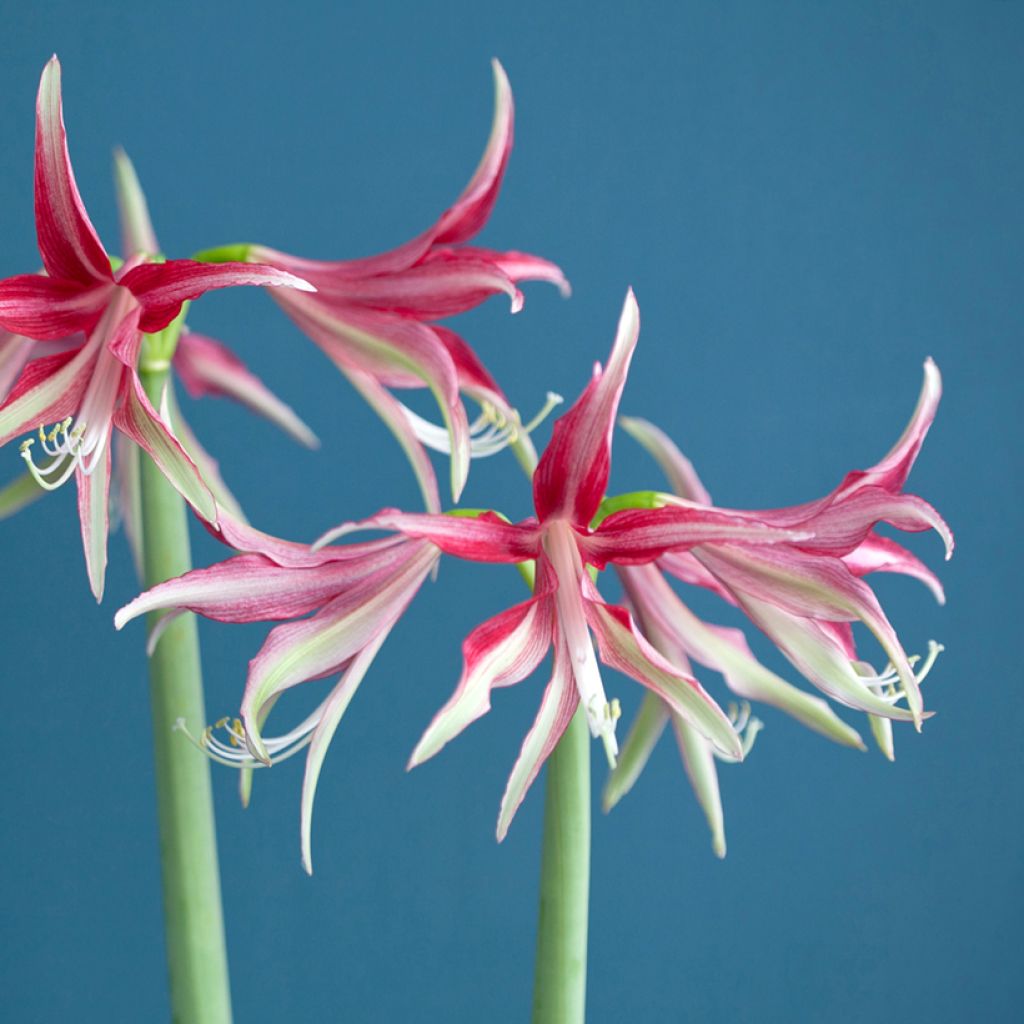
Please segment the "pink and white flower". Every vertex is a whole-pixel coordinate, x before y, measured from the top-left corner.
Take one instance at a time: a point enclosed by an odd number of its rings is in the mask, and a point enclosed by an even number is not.
[[[580,705],[594,737],[601,737],[610,763],[615,764],[618,703],[607,698],[591,634],[604,664],[627,673],[654,693],[727,757],[742,758],[742,743],[730,720],[690,674],[666,659],[644,638],[625,609],[604,602],[589,572],[613,564],[635,565],[650,562],[667,552],[711,541],[768,546],[804,535],[709,509],[687,508],[628,509],[611,514],[595,528],[590,527],[602,501],[610,472],[611,436],[618,404],[640,328],[638,310],[631,291],[626,300],[607,367],[595,366],[593,379],[572,408],[554,424],[552,439],[535,470],[533,491],[537,517],[513,525],[490,513],[474,518],[385,511],[360,524],[347,524],[328,534],[325,541],[359,528],[387,529],[432,542],[446,553],[474,561],[516,563],[532,560],[536,566],[534,596],[478,626],[463,643],[464,669],[453,696],[430,725],[411,756],[410,767],[428,759],[489,708],[492,689],[517,683],[535,670],[551,648],[554,666],[536,719],[525,740],[502,801],[497,832],[502,839],[522,799]]]
[[[467,477],[470,457],[489,455],[515,440],[529,447],[528,431],[496,382],[464,339],[436,321],[473,308],[495,294],[506,294],[515,313],[524,303],[518,284],[527,280],[549,281],[568,294],[569,286],[559,267],[549,261],[522,252],[493,250],[467,244],[484,226],[497,199],[513,142],[513,99],[502,65],[494,60],[495,110],[491,134],[479,167],[455,203],[429,229],[395,249],[379,255],[347,261],[309,260],[260,245],[241,247],[249,259],[284,269],[316,285],[316,296],[278,291],[274,296],[286,313],[327,355],[388,425],[410,459],[429,511],[440,510],[437,483],[425,448],[451,453],[451,490],[457,501]],[[438,405],[444,425],[430,424],[392,395],[392,390],[429,387]],[[461,395],[481,405],[481,416],[470,425]]]
[[[8,333],[0,340],[0,379],[18,373],[16,381],[0,380],[9,389],[0,408],[0,446],[38,427],[40,448],[47,458],[42,465],[34,463],[31,438],[22,445],[22,454],[41,487],[54,490],[75,474],[79,492],[79,510],[91,587],[99,599],[105,574],[111,432],[116,428],[146,451],[194,508],[207,519],[216,520],[216,504],[196,468],[143,390],[136,369],[144,334],[161,331],[177,316],[183,304],[212,288],[240,285],[284,286],[309,290],[312,286],[280,268],[231,263],[214,266],[187,260],[152,263],[137,254],[115,271],[85,211],[70,164],[62,113],[59,63],[54,56],[43,71],[38,95],[35,152],[35,204],[37,235],[44,271],[0,280],[0,329]],[[49,346],[37,357],[26,339]]]
[[[227,743],[208,728],[199,743],[212,758],[246,770],[276,763],[308,747],[301,802],[301,844],[303,865],[311,872],[311,827],[314,796],[325,753],[343,715],[385,639],[440,558],[440,551],[429,542],[396,537],[311,551],[309,547],[275,538],[245,525],[224,514],[217,537],[244,553],[207,568],[196,570],[152,588],[118,611],[114,621],[118,630],[135,617],[154,611],[170,609],[150,635],[151,650],[172,618],[188,610],[221,622],[283,621],[269,633],[258,654],[250,661],[239,721],[217,723],[227,730]],[[264,721],[279,697],[293,686],[340,672],[340,678],[317,708],[294,729],[273,738],[263,736]]]

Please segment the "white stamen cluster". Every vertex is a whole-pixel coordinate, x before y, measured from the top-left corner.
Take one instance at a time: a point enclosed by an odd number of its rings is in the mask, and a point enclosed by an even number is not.
[[[93,473],[103,446],[87,437],[87,425],[80,420],[77,424],[71,416],[52,426],[48,432],[41,424],[37,433],[42,451],[50,460],[44,465],[37,465],[33,458],[32,447],[37,439],[30,437],[21,443],[20,452],[37,484],[47,490],[55,490],[64,484],[76,469],[81,468],[86,475]]]

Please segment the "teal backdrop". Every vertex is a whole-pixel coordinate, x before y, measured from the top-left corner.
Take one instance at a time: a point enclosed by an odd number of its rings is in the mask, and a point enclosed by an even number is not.
[[[909,543],[941,572],[950,598],[942,609],[913,580],[882,578],[876,588],[910,651],[938,638],[947,646],[925,688],[934,716],[920,736],[897,729],[897,762],[836,747],[772,712],[746,765],[721,769],[730,853],[719,863],[673,747],[663,740],[635,791],[607,818],[595,806],[589,1021],[953,1022],[1011,1020],[1022,1000],[1020,449],[1024,12],[1017,2],[404,3],[4,3],[0,45],[0,276],[37,268],[31,193],[34,96],[42,65],[55,50],[63,61],[66,117],[77,179],[102,238],[117,245],[110,150],[121,143],[135,160],[168,255],[246,239],[317,257],[359,256],[394,246],[428,225],[469,179],[490,128],[492,55],[505,62],[517,103],[516,143],[502,197],[481,241],[557,259],[574,283],[571,301],[535,284],[517,317],[497,299],[457,321],[516,402],[530,414],[548,389],[575,396],[608,348],[627,285],[636,287],[644,326],[622,410],[657,420],[684,446],[720,503],[758,508],[812,499],[886,451],[910,415],[928,354],[943,370],[947,393],[910,485],[941,509],[958,535],[958,554],[946,565],[933,535]],[[300,871],[298,838],[299,760],[258,776],[252,807],[242,811],[231,771],[214,772],[237,1020],[525,1022],[529,1013],[543,792],[533,790],[502,846],[493,841],[498,801],[545,677],[497,694],[494,710],[428,765],[406,774],[408,752],[459,676],[461,637],[520,594],[513,571],[451,563],[411,608],[352,705],[325,764],[314,827],[315,876]],[[161,1021],[167,1007],[142,626],[114,633],[112,612],[138,592],[122,535],[113,537],[107,599],[97,608],[87,589],[71,487],[1,525],[3,659],[2,1018],[13,1021]],[[321,435],[323,450],[310,454],[225,401],[188,404],[194,424],[257,525],[299,540],[385,505],[416,506],[416,490],[396,444],[335,371],[262,294],[214,294],[194,306],[192,325],[231,344]],[[247,665],[266,629],[201,623],[210,718],[236,711]],[[510,456],[476,465],[465,501],[526,515],[530,495]],[[624,435],[613,457],[616,490],[651,485],[654,467]],[[640,697],[633,682],[608,673],[629,717]],[[1,480],[21,466],[14,443],[0,453]],[[196,530],[198,565],[223,552]],[[784,661],[757,638],[757,652],[782,672]]]

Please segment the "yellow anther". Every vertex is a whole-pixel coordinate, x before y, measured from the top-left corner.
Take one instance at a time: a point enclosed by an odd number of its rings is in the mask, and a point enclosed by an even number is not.
[[[22,442],[19,447],[19,451],[22,453],[26,453],[31,447],[34,443],[35,439],[30,437]]]
[[[46,437],[45,426],[42,424],[39,425],[38,432],[39,438],[41,442],[46,442]]]
[[[213,728],[220,729],[226,727],[229,720],[228,716],[224,716],[215,722]],[[209,725],[207,728],[210,729]]]

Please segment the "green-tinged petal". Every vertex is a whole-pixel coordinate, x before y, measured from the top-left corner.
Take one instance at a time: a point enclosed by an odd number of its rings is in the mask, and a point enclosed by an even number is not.
[[[636,717],[620,750],[616,766],[611,772],[603,792],[602,804],[605,812],[610,811],[631,789],[644,768],[669,719],[669,711],[664,702],[653,693],[646,693]]]
[[[707,819],[711,831],[713,851],[720,858],[724,858],[726,851],[724,819],[715,760],[711,745],[692,727],[678,715],[672,714],[673,727],[686,770],[698,801]]]
[[[0,490],[0,521],[10,517],[41,498],[47,492],[40,487],[30,472],[25,472]],[[40,464],[40,471],[45,470],[49,462]]]
[[[103,443],[99,455],[93,458],[90,473],[86,474],[80,466],[76,471],[78,491],[78,508],[87,570],[92,591],[98,602],[102,600],[107,559],[109,524],[109,488],[111,475],[110,428]]]
[[[123,255],[127,258],[137,254],[156,255],[160,250],[151,221],[145,196],[133,165],[124,150],[119,147],[114,152],[115,185],[121,226]]]

